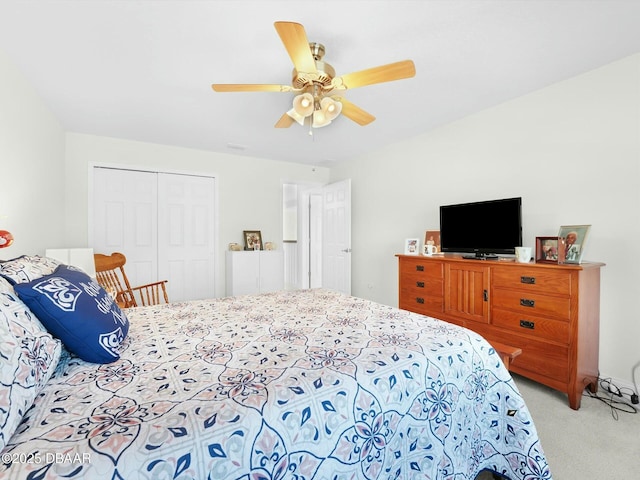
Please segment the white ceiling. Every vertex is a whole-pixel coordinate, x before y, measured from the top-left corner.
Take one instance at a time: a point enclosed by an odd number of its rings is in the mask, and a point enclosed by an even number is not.
[[[320,1],[298,1],[0,0],[0,47],[10,56],[68,131],[326,166],[419,134],[465,116],[640,51],[640,0],[562,0]],[[309,40],[326,45],[325,59],[339,75],[411,58],[418,72],[414,78],[348,90],[344,97],[378,118],[364,128],[342,116],[310,137],[306,128],[296,124],[285,130],[272,127],[291,104],[292,93],[218,93],[211,90],[210,83],[290,83],[292,63],[272,24],[279,20],[303,23]]]

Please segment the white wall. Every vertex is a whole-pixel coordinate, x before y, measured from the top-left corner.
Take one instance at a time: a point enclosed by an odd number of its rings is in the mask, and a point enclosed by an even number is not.
[[[261,230],[263,242],[274,241],[278,248],[282,248],[283,182],[328,182],[329,169],[234,155],[228,155],[178,147],[167,146],[74,133],[66,133],[66,177],[67,199],[66,210],[68,215],[66,243],[73,244],[89,245],[88,221],[89,167],[94,164],[148,168],[178,172],[213,174],[216,178],[219,215],[216,278],[216,296],[223,296],[225,292],[224,275],[225,269],[224,252],[232,241],[243,245],[243,230]]]
[[[425,230],[439,228],[438,207],[443,204],[519,196],[523,197],[523,232],[525,245],[535,246],[535,236],[556,235],[561,224],[592,224],[584,259],[605,262],[601,278],[601,305],[600,366],[602,375],[631,382],[631,368],[640,361],[640,315],[637,304],[640,294],[640,256],[635,254],[640,236],[640,53],[580,76],[554,85],[332,169],[332,181],[352,178],[353,294],[397,306],[397,260],[393,255],[402,251],[404,238],[415,237],[424,238]]]
[[[24,254],[43,254],[47,246],[59,243],[64,233],[65,212],[64,205],[64,136],[60,123],[51,113],[4,52],[0,49],[0,182],[0,229],[9,230],[15,237],[14,245],[0,250],[0,259],[8,259]]]

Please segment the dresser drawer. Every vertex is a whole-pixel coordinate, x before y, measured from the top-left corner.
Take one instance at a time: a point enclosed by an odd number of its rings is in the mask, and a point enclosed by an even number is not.
[[[417,256],[414,258],[402,258],[399,263],[399,274],[401,281],[409,277],[414,278],[415,275],[424,278],[439,279],[442,283],[444,267],[442,262],[427,259],[423,257]]]
[[[399,308],[422,314],[424,315],[435,316],[443,312],[443,296],[437,297],[426,295],[422,292],[416,292],[414,288],[410,290],[400,290]]]
[[[537,338],[549,340],[564,344],[568,344],[570,339],[570,327],[568,322],[564,321],[530,315],[525,315],[505,310],[498,309],[494,309],[492,315],[492,324],[496,327],[508,329],[521,334],[530,335]]]
[[[531,340],[522,342],[518,342],[517,346],[522,349],[522,354],[512,360],[510,364],[510,369],[515,372],[526,376],[527,371],[537,375],[541,375],[562,383],[567,383],[569,379],[568,347],[551,347],[547,344],[538,342]]]
[[[401,290],[409,290],[413,291],[417,294],[443,297],[443,280],[441,277],[425,275],[425,272],[418,272],[412,271],[401,277],[400,286]]]
[[[547,316],[552,316],[559,319],[569,321],[571,312],[570,301],[569,297],[560,297],[518,290],[514,290],[498,288],[494,288],[492,292],[492,309],[506,309],[517,312],[524,315]]]
[[[502,330],[493,329],[484,334],[489,342],[493,340],[521,349],[522,353],[510,361],[510,370],[528,377],[530,372],[535,377],[544,376],[556,382],[566,383],[569,379],[569,347],[556,344],[551,344],[546,341],[520,335]]]
[[[492,283],[494,287],[515,288],[525,291],[540,293],[549,293],[559,295],[572,295],[572,281],[572,276],[570,271],[559,271],[549,270],[542,268],[501,268],[497,267],[492,270]]]

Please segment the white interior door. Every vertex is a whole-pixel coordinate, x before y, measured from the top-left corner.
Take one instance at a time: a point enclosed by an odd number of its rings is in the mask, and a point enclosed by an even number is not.
[[[323,208],[322,229],[323,246],[322,251],[322,286],[351,295],[351,181],[349,179],[322,187]]]
[[[95,252],[108,254],[118,251],[127,256],[126,272],[133,286],[160,280],[168,280],[168,293],[170,302],[215,297],[215,268],[214,263],[215,241],[215,178],[95,167],[94,171],[93,192],[93,234],[92,245]]]
[[[215,178],[175,174],[159,173],[158,178],[158,264],[158,277],[169,280],[167,287],[169,298],[179,300],[213,298],[215,294],[214,236],[215,228]]]

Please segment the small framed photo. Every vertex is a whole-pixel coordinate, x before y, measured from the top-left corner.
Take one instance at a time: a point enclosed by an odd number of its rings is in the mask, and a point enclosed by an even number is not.
[[[263,244],[261,235],[261,231],[243,230],[244,238],[244,244],[245,242],[244,249],[247,250],[259,250],[263,249]]]
[[[417,255],[420,253],[419,250],[419,239],[417,238],[409,238],[405,240],[405,246],[404,253],[407,255]]]
[[[561,237],[536,237],[536,263],[563,263],[565,254],[564,245],[564,239]]]
[[[564,240],[565,252],[565,257],[562,263],[579,264],[581,263],[584,254],[586,242],[590,229],[591,225],[567,225],[565,226],[561,226],[558,236]]]
[[[424,245],[434,245],[436,248],[434,253],[438,253],[441,252],[440,239],[440,231],[435,231],[426,231]]]

